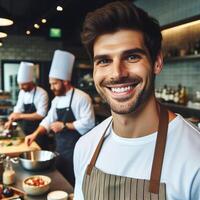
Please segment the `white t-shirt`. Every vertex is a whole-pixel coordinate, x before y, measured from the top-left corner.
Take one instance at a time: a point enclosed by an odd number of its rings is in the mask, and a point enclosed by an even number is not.
[[[166,182],[167,200],[200,200],[200,134],[196,128],[186,121],[179,114],[176,118],[169,123],[167,141],[161,177],[161,182]],[[150,180],[150,175],[157,133],[158,132],[139,138],[124,138],[120,137],[114,133],[111,127],[108,131],[107,137],[103,145],[95,166],[106,173],[134,178]],[[83,178],[86,168],[89,163],[99,141],[107,125],[111,121],[111,116],[93,129],[79,140],[76,145],[74,155],[74,167],[76,180],[75,189],[75,200],[83,200],[82,187]]]
[[[91,99],[88,94],[78,89],[75,89],[72,101],[71,106],[72,111],[76,120],[76,121],[72,122],[75,128],[80,134],[84,134],[92,128],[94,127],[95,123],[95,118],[94,111]],[[71,97],[72,93],[72,89],[70,89],[66,94],[65,96],[57,96],[52,100],[51,107],[46,117],[44,118],[40,124],[41,126],[45,127],[48,132],[49,132],[51,123],[57,121],[58,117],[57,118],[56,108],[65,108],[69,107]]]
[[[48,95],[46,91],[42,88],[37,86],[34,98],[34,104],[36,108],[36,113],[44,117],[46,115],[48,108]],[[17,103],[15,107],[14,108],[14,112],[17,113],[23,113],[24,111],[24,104],[28,104],[32,103],[33,99],[33,95],[34,95],[35,88],[28,92],[23,91],[25,90],[20,90],[18,97]]]

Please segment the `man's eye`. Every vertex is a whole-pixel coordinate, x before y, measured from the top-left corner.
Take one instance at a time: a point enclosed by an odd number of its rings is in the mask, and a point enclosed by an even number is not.
[[[135,55],[131,55],[127,56],[127,60],[130,62],[134,62],[138,61],[141,57],[140,55],[134,54]]]
[[[102,59],[98,61],[95,63],[98,65],[104,65],[109,63],[109,60],[107,59]]]

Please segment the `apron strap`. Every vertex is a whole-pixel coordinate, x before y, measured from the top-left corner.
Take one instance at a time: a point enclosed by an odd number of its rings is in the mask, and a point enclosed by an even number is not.
[[[111,120],[105,130],[98,144],[98,146],[97,146],[95,151],[89,164],[87,167],[86,173],[88,174],[86,175],[90,175],[95,164],[99,154],[102,146],[105,139],[105,137],[104,137],[108,129],[109,128],[112,121],[113,120]]]
[[[69,107],[71,107],[71,105],[74,93],[75,89],[73,88],[70,100]]]
[[[34,103],[34,100],[36,92],[36,87],[35,87],[32,99],[32,103]]]
[[[168,124],[169,121],[168,112],[166,108],[164,106],[160,105],[160,115],[158,131],[157,135],[156,146],[155,146],[153,162],[152,166],[150,182],[149,188],[149,192],[158,194],[159,192],[160,180],[162,168],[163,161],[166,143],[167,138]]]
[[[164,155],[166,142],[168,126],[168,120],[169,122],[168,116],[168,112],[166,108],[164,106],[160,105],[160,110],[159,123],[157,136],[155,149],[154,151],[154,155],[152,167],[150,182],[149,188],[149,192],[152,193],[159,193],[160,178],[161,176],[162,166]],[[90,175],[93,168],[95,164],[99,154],[102,146],[105,139],[105,137],[104,137],[112,121],[112,119],[106,128],[101,138],[89,164],[86,171],[87,175]]]

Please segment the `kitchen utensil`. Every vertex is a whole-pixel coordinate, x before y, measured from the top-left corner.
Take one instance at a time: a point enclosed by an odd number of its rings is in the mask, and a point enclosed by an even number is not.
[[[58,154],[50,151],[42,150],[37,150],[39,151],[35,151],[25,152],[19,155],[19,161],[23,168],[28,170],[33,171],[43,170],[51,167],[54,166],[55,162],[55,159]]]

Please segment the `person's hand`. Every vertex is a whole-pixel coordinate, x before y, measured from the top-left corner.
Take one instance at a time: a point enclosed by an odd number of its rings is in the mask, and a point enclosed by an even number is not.
[[[37,135],[36,133],[33,133],[25,137],[25,144],[28,146],[30,146],[35,139],[36,139]]]
[[[8,121],[4,124],[4,128],[9,130],[10,129],[12,128],[12,121]]]
[[[52,130],[56,133],[60,131],[65,127],[64,123],[60,121],[55,121],[57,122],[53,122],[50,127],[51,129]]]
[[[13,113],[8,117],[9,121],[16,121],[22,119],[21,117],[21,113]]]

